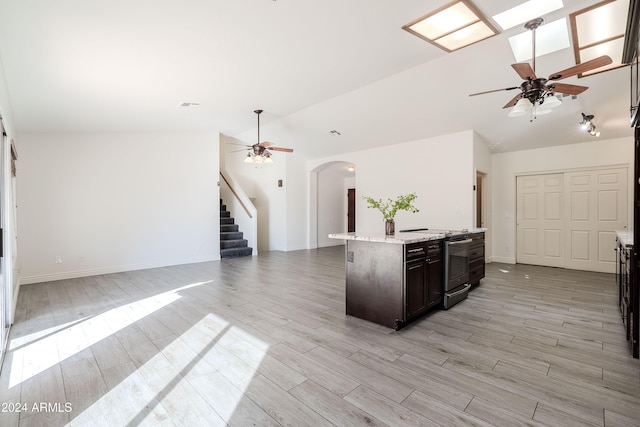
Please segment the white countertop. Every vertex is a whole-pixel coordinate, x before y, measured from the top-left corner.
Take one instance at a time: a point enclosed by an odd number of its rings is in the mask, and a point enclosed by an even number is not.
[[[411,232],[397,232],[392,235],[386,235],[383,233],[359,233],[351,232],[349,233],[333,233],[328,235],[329,238],[338,239],[363,241],[383,243],[406,244],[432,240],[445,239],[445,233]]]
[[[623,230],[616,230],[616,234],[618,238],[618,239],[623,245],[628,246],[633,246],[634,242],[634,235],[633,231]]]
[[[393,235],[386,235],[383,233],[366,233],[360,232],[338,233],[333,233],[328,235],[329,238],[335,239],[352,240],[384,243],[403,244],[407,244],[432,240],[444,239],[446,235],[443,230],[435,229],[432,232],[431,230],[416,232],[397,232]],[[467,230],[468,234],[479,232],[485,232],[487,228],[476,228]]]

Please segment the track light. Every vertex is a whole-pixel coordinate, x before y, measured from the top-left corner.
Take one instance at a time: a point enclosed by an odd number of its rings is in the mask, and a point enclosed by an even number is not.
[[[583,119],[579,124],[583,130],[587,130],[590,125],[591,125],[591,120],[595,117],[592,115],[585,115],[584,113],[580,113],[582,114],[582,119]]]
[[[584,113],[580,113],[582,114],[582,120],[579,124],[581,128],[582,129],[592,136],[598,137],[600,136],[600,132],[596,130],[596,126],[594,125],[592,121],[594,117],[594,115],[585,115]]]

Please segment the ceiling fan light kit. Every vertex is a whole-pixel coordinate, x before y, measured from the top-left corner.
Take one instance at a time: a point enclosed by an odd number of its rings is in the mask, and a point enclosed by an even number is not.
[[[264,111],[260,109],[254,111],[257,116],[257,132],[258,136],[257,143],[251,146],[247,146],[249,150],[244,160],[244,163],[260,165],[273,163],[271,151],[293,152],[293,149],[287,148],[275,147],[271,142],[265,141],[260,142],[260,114]]]
[[[535,31],[545,21],[541,18],[536,18],[526,23],[524,27],[532,32],[532,63],[520,63],[512,64],[512,67],[524,81],[518,86],[475,93],[468,96],[474,96],[494,92],[520,89],[520,93],[513,97],[503,108],[511,108],[507,117],[518,117],[523,116],[530,112],[531,121],[539,115],[548,114],[562,103],[555,94],[577,95],[585,91],[589,87],[560,83],[556,83],[556,81],[581,74],[612,63],[612,59],[606,55],[584,62],[552,74],[547,78],[537,77],[535,69],[536,57]]]
[[[561,105],[562,105],[562,103],[560,99],[555,94],[551,94],[551,95],[547,97],[544,103],[544,106],[549,109],[553,109]]]
[[[533,106],[530,101],[526,98],[520,98],[512,109],[508,112],[508,117],[519,117],[527,114],[531,110]]]

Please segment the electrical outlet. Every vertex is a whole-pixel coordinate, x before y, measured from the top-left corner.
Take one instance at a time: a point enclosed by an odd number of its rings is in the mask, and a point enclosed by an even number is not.
[[[54,260],[55,264],[60,264],[64,261],[62,261],[62,257],[60,256],[55,256]]]

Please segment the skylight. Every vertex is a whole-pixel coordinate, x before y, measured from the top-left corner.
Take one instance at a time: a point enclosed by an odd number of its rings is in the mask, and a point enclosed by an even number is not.
[[[536,29],[536,56],[540,56],[564,49],[570,47],[566,18],[562,18],[541,26]],[[510,36],[509,40],[516,62],[522,62],[532,59],[532,38],[531,31],[527,31],[511,37]]]
[[[629,0],[606,0],[589,7],[570,14],[575,61],[579,63],[587,61],[603,55],[609,55],[613,60],[613,64],[577,75],[581,77],[624,66],[621,62],[629,3]]]
[[[562,0],[529,0],[492,17],[494,21],[498,23],[503,30],[505,30],[527,22],[533,19],[544,15],[564,7]]]
[[[467,0],[456,0],[417,19],[402,27],[403,29],[448,52],[454,51],[497,34],[497,30],[474,4]]]

